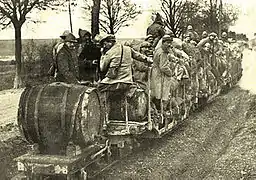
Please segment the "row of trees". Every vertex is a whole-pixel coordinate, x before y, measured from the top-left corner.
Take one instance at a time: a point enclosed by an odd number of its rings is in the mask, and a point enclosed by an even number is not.
[[[162,5],[161,9],[167,27],[178,37],[183,34],[188,24],[191,24],[198,32],[202,32],[204,30],[213,30],[217,31],[221,29],[227,29],[237,18],[238,12],[230,5],[223,5],[222,0],[160,0]],[[0,0],[0,23],[3,29],[11,25],[15,28],[15,48],[16,70],[16,76],[14,86],[16,89],[22,85],[21,72],[22,65],[21,58],[22,45],[21,40],[21,29],[24,23],[31,18],[29,15],[34,9],[43,10],[48,9],[57,10],[58,7],[70,2],[73,0]],[[88,0],[84,0],[84,7],[89,8],[91,12],[91,31],[93,36],[99,33],[100,29],[105,32],[115,34],[122,27],[129,26],[130,20],[134,19],[142,12],[140,8],[129,0],[92,0],[92,5],[88,5]]]
[[[238,19],[238,15],[239,11],[236,7],[230,4],[223,4],[222,0],[161,0],[161,4],[162,4],[161,8],[167,27],[172,30],[176,37],[180,37],[186,30],[187,25],[192,25],[200,34],[204,31],[212,32],[211,31],[216,32],[220,34],[222,30],[227,31],[230,25],[231,25]]]
[[[99,29],[106,33],[114,34],[118,32],[119,31],[121,27],[125,27],[129,26],[131,22],[130,20],[132,20],[136,18],[142,12],[140,7],[137,4],[133,3],[129,0],[93,0],[93,4],[92,6],[88,5],[87,0],[85,2],[86,6],[83,8],[86,10],[91,10],[92,14],[91,20],[92,24],[91,24],[93,36],[99,33]]]

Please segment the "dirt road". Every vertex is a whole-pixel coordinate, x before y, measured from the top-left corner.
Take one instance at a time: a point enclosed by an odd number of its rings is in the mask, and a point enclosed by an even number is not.
[[[23,89],[19,89],[15,90],[16,89],[12,89],[10,90],[6,90],[0,91],[0,126],[3,126],[10,123],[16,123],[17,114],[19,99]]]

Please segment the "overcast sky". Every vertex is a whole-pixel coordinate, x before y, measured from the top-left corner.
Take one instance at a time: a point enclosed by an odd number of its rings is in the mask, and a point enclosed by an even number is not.
[[[66,29],[70,29],[69,24],[69,19],[68,12],[42,11],[44,12],[37,12],[32,15],[34,17],[38,20],[42,20],[45,22],[35,24],[31,22],[24,24],[22,31],[22,38],[26,39],[51,38],[58,38],[61,33]],[[137,37],[145,37],[146,29],[151,22],[151,10],[160,10],[159,0],[131,0],[142,7],[143,13],[137,17],[130,27],[123,28],[117,35],[119,37],[128,38]],[[247,33],[250,38],[254,32],[256,32],[255,26],[256,18],[256,0],[222,0],[225,2],[232,3],[237,5],[241,8],[242,12],[237,23],[231,30],[235,30],[239,32]],[[73,22],[73,33],[77,36],[78,28],[90,30],[90,24],[89,20],[90,18],[89,14],[85,15],[80,6],[78,6],[73,8],[72,18]],[[0,35],[0,39],[14,39],[14,32],[11,28],[1,31]],[[77,0],[82,1],[84,0]]]

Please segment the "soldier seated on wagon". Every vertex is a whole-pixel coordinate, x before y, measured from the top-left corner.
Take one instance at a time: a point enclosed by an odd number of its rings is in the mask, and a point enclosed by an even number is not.
[[[143,89],[146,89],[147,85],[148,77],[149,66],[146,64],[142,62],[137,61],[133,61],[133,78],[136,83]],[[152,46],[149,42],[145,41],[140,44],[140,48],[139,52],[142,54],[147,56],[148,57],[152,57],[153,55],[152,49],[151,51]]]
[[[134,50],[130,47],[117,43],[114,35],[109,34],[102,37],[100,42],[102,49],[103,54],[100,61],[100,69],[102,72],[106,72],[106,74],[100,82],[98,87],[101,93],[101,100],[104,106],[105,114],[106,119],[111,118],[109,119],[119,118],[122,120],[127,119],[131,120],[140,119],[145,119],[143,118],[137,118],[134,116],[126,116],[127,113],[131,113],[140,112],[140,117],[145,117],[146,104],[147,98],[143,90],[139,90],[133,80],[132,74],[132,70],[133,60],[140,61],[146,63],[152,63],[152,59]],[[128,103],[129,107],[133,107],[134,110],[128,111]],[[139,103],[140,99],[143,99],[144,104]],[[124,114],[123,109],[126,109]],[[125,117],[124,119],[123,114]]]
[[[114,35],[109,34],[102,37],[100,41],[102,48],[102,52],[106,52],[102,56],[100,62],[100,71],[106,71],[106,75],[101,81],[99,87],[100,91],[110,91],[121,90],[128,91],[127,96],[131,97],[134,91],[135,87],[132,76],[132,69],[133,59],[136,60],[147,63],[152,63],[152,59],[140,53],[135,51],[131,48],[116,42],[116,39]]]

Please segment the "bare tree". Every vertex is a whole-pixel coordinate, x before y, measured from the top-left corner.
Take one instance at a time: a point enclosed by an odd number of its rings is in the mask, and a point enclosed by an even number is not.
[[[128,26],[130,25],[129,21],[132,20],[138,16],[141,12],[139,8],[135,3],[131,3],[130,0],[102,0],[100,16],[100,26],[103,31],[107,33],[114,34],[122,27]]]
[[[164,16],[167,28],[169,28],[174,34],[177,37],[181,36],[181,35],[185,30],[187,25],[191,20],[194,16],[196,12],[198,9],[197,3],[191,1],[183,0],[161,0],[162,5],[161,8],[161,9],[164,14]]]
[[[219,32],[219,36],[223,29],[227,30],[231,24],[232,25],[238,18],[238,14],[239,12],[237,7],[233,5],[227,3],[223,3],[222,0],[208,0],[203,3],[204,9],[203,8],[202,13],[204,16],[202,19],[202,23],[204,24],[207,29],[207,30],[212,31]]]
[[[92,37],[93,37],[97,34],[99,34],[99,16],[100,10],[101,0],[93,0],[93,4],[91,14],[91,27]]]
[[[177,37],[181,36],[185,32],[186,28],[189,24],[193,26],[195,30],[201,33],[205,30],[210,32],[211,31],[220,32],[220,29],[227,29],[231,24],[237,20],[238,11],[235,7],[229,4],[223,4],[221,0],[205,0],[207,1],[199,0],[161,0],[162,5],[161,9],[164,15],[166,25],[175,35]]]
[[[55,6],[60,4],[61,1],[51,0],[0,0],[0,25],[2,25],[2,30],[10,25],[13,25],[15,32],[15,48],[16,70],[16,74],[14,84],[14,88],[18,88],[22,86],[22,81],[21,72],[22,68],[21,55],[22,45],[21,36],[22,38],[21,31],[22,25],[25,23],[28,18],[28,14],[32,12],[33,9],[36,9],[43,10],[47,8]]]

